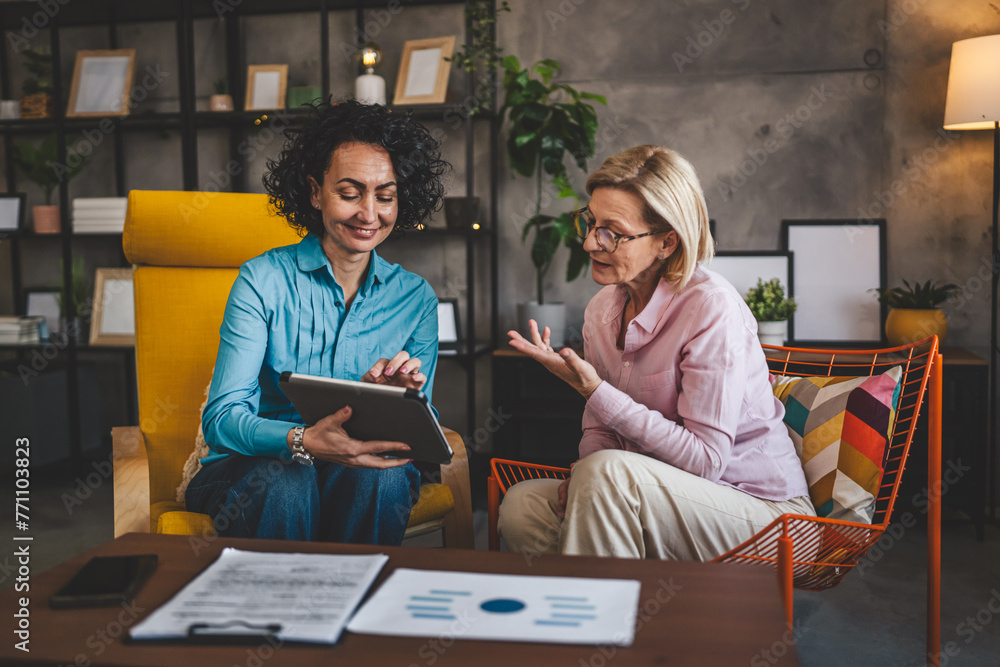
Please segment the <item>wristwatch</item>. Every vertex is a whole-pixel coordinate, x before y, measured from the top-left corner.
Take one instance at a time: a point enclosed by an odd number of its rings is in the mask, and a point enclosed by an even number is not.
[[[293,461],[294,460],[303,465],[312,466],[314,461],[314,456],[307,451],[303,445],[305,426],[298,426],[292,429],[292,441],[291,448]]]

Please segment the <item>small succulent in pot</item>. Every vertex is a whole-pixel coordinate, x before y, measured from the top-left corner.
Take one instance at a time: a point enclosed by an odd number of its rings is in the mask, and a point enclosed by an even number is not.
[[[756,286],[749,289],[744,299],[756,320],[766,322],[771,322],[788,320],[796,310],[797,305],[793,299],[785,297],[785,291],[777,277],[766,282],[759,278]]]

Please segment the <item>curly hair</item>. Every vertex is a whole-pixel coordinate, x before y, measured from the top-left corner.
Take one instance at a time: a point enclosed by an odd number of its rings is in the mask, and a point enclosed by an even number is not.
[[[312,111],[304,124],[285,129],[286,143],[277,160],[268,160],[263,182],[271,204],[282,217],[302,235],[310,232],[322,237],[325,233],[321,212],[312,206],[310,185],[307,177],[312,176],[318,184],[322,184],[334,152],[342,144],[355,142],[381,147],[389,154],[397,179],[398,213],[393,234],[414,228],[441,207],[444,189],[441,177],[451,168],[440,156],[440,142],[432,137],[431,133],[408,113],[393,112],[381,105],[367,105],[352,100],[336,102],[329,100],[312,105]]]

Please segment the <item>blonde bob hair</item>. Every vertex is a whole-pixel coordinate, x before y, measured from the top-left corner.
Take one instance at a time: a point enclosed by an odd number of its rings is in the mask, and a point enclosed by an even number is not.
[[[589,195],[599,188],[611,188],[632,193],[644,202],[645,220],[655,232],[676,231],[679,241],[677,249],[665,260],[661,272],[664,280],[677,283],[678,288],[684,288],[699,262],[710,260],[714,254],[714,243],[711,237],[706,202],[694,168],[685,158],[673,150],[651,145],[643,145],[631,148],[606,159],[600,168],[589,176],[585,187]]]

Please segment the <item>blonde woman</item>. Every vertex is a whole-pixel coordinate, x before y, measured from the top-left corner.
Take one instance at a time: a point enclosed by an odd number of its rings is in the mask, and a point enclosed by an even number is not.
[[[709,560],[744,542],[782,513],[814,515],[802,469],[782,420],[784,408],[771,392],[765,360],[756,336],[756,322],[736,290],[720,276],[698,264],[714,255],[705,200],[693,166],[674,151],[654,146],[638,146],[611,157],[586,181],[591,202],[576,214],[578,231],[591,258],[593,279],[605,287],[589,302],[584,323],[584,359],[568,348],[556,351],[549,344],[549,331],[532,322],[530,342],[512,330],[510,344],[543,364],[587,399],[578,459],[567,481],[535,480],[519,483],[509,490],[500,509],[499,529],[509,549],[529,553],[553,553],[681,560]]]

